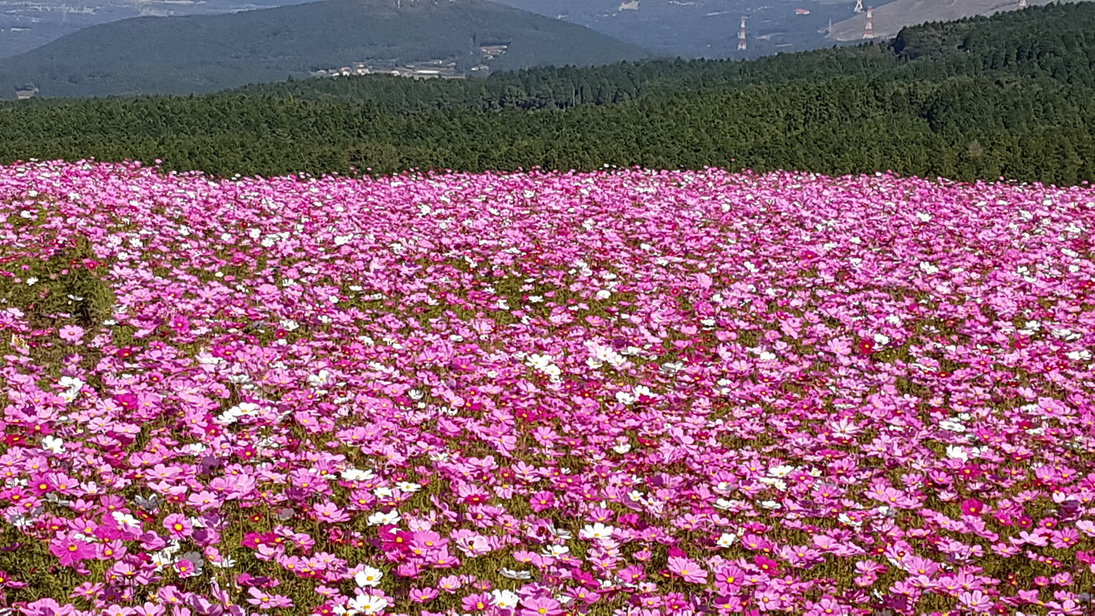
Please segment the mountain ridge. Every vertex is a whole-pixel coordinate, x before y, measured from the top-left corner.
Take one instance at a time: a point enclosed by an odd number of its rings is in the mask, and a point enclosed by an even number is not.
[[[976,16],[989,16],[996,13],[1021,9],[1019,0],[895,0],[873,9],[873,33],[875,38],[884,39],[892,38],[898,34],[902,28],[933,22],[948,22]],[[866,13],[861,13],[849,19],[834,24],[827,30],[827,37],[837,42],[855,42],[863,39],[866,21]],[[1027,6],[1040,6],[1050,4],[1058,0],[1027,0]]]
[[[596,65],[650,57],[648,51],[585,28],[483,0],[322,0],[318,2],[229,14],[174,17],[137,17],[83,29],[24,54],[3,60],[0,70],[0,96],[12,99],[15,89],[31,85],[38,88],[38,96],[51,97],[205,93],[257,82],[282,81],[290,77],[305,77],[317,69],[368,61],[412,62],[446,58],[468,68],[482,61],[475,47],[476,41],[508,41],[507,52],[491,61],[491,70],[508,70],[546,65]]]

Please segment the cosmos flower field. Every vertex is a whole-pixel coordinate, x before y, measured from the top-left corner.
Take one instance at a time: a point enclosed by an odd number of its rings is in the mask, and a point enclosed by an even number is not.
[[[593,174],[413,174],[377,179],[287,177],[225,181],[122,164],[32,162],[0,168],[0,401],[4,433],[0,449],[0,613],[33,616],[311,614],[494,616],[757,614],[1090,614],[1095,576],[1095,332],[1095,190],[861,176],[614,170]]]

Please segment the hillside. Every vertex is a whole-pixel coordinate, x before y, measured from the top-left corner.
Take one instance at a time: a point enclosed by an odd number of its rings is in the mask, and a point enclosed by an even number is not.
[[[141,0],[137,2],[118,0],[0,0],[0,59],[24,53],[81,29],[124,19],[145,16],[173,16],[204,14],[222,14],[301,3],[309,0]]]
[[[483,61],[478,45],[509,43],[505,53],[490,61],[491,70],[509,70],[541,65],[595,65],[647,57],[645,50],[610,38],[582,27],[481,0],[328,0],[320,2],[231,14],[172,17],[140,17],[87,28],[5,61],[0,68],[0,95],[13,99],[14,89],[30,83],[38,87],[40,97],[96,96],[145,93],[183,94],[209,92],[256,82],[282,81],[289,77],[306,77],[313,71],[366,61],[387,65],[438,59],[455,62],[464,70]]]
[[[1038,7],[944,23],[930,23],[902,29],[894,39],[860,45],[765,57],[750,61],[718,60],[652,60],[583,68],[552,67],[493,74],[483,81],[412,81],[382,76],[366,76],[335,80],[319,79],[251,85],[231,92],[251,96],[289,97],[320,102],[374,103],[386,111],[399,114],[456,108],[480,110],[569,108],[581,105],[605,105],[638,100],[665,100],[713,92],[735,91],[755,84],[776,85],[854,77],[875,82],[935,82],[956,76],[989,78],[1010,84],[1017,77],[1055,87],[1067,84],[1095,87],[1095,43],[1089,34],[1095,30],[1095,2],[1042,6]]]
[[[776,54],[832,47],[824,33],[827,24],[839,22],[854,16],[854,0],[647,0],[496,0],[506,5],[583,25],[618,39],[635,43],[672,57],[749,59]],[[747,50],[738,50],[738,32],[741,16],[747,16]]]
[[[1005,11],[1012,11],[1020,9],[1019,0],[896,0],[874,8],[872,29],[876,39],[892,39],[903,28],[933,22],[948,22],[976,16],[988,16]],[[849,42],[863,40],[866,22],[866,13],[860,13],[848,19],[833,24],[827,31],[827,38],[839,42]],[[1031,7],[1051,4],[1056,0],[1027,0],[1027,5]],[[868,0],[865,5],[872,4]]]

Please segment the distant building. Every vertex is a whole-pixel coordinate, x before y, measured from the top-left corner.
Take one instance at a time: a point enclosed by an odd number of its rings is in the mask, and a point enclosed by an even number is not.
[[[509,44],[502,44],[486,45],[480,46],[481,55],[488,60],[505,54],[508,49]]]
[[[394,66],[390,63],[380,61],[384,66],[371,65],[365,62],[355,62],[350,65],[336,68],[312,70],[311,75],[315,77],[333,77],[378,74],[383,74],[421,79],[464,79],[467,75],[458,71],[456,62],[442,59],[435,59],[426,61],[408,63],[402,66]]]
[[[16,86],[15,89],[18,100],[24,100],[32,98],[39,92],[39,88],[32,84],[27,84],[22,86]]]

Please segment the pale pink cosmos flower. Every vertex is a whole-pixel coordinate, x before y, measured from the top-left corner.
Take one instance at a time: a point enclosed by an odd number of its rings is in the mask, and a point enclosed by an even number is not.
[[[65,341],[71,344],[76,344],[83,338],[85,331],[83,328],[77,325],[67,325],[58,330],[58,335]]]
[[[695,584],[702,584],[706,583],[708,572],[698,563],[690,559],[683,557],[670,557],[667,562],[668,571],[681,577],[684,581]]]

